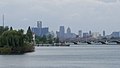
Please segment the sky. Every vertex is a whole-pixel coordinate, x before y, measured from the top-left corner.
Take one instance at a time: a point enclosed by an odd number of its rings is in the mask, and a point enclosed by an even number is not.
[[[8,26],[14,26],[12,27],[16,29],[20,29],[22,28],[26,30],[29,27],[27,26],[36,27],[36,21],[40,20],[41,21],[43,22],[43,27],[49,27],[50,29],[50,31],[55,31],[59,30],[59,26],[65,26],[66,30],[69,26],[71,28],[72,32],[78,33],[78,30],[82,30],[83,32],[87,32],[90,30],[94,32],[99,32],[101,33],[104,29],[108,35],[109,34],[114,31],[120,31],[120,0],[0,0],[0,25],[2,25],[2,16],[4,13],[5,17],[5,25]]]

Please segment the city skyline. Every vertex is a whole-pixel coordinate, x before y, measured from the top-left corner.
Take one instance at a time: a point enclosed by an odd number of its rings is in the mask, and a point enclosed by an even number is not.
[[[45,23],[44,24],[43,26],[48,27],[50,27],[50,31],[54,31],[59,30],[59,26],[63,25],[64,26],[67,28],[68,27],[70,27],[73,33],[78,33],[78,30],[82,30],[86,32],[87,32],[90,30],[94,32],[98,32],[102,33],[104,29],[106,32],[106,34],[110,34],[114,31],[120,31],[120,18],[120,8],[119,10],[120,4],[120,0],[73,0],[50,0],[52,1],[46,0],[25,0],[27,1],[22,0],[18,1],[14,0],[8,1],[10,0],[0,0],[0,25],[2,25],[2,16],[4,13],[5,19],[5,25],[8,26],[12,26],[16,29],[18,29],[22,27],[23,29],[27,29],[28,26],[30,26],[32,27],[36,25],[37,24],[35,24],[37,20],[41,20]]]
[[[98,39],[103,38],[119,38],[120,36],[120,31],[114,31],[110,33],[112,34],[106,34],[106,32],[104,29],[102,33],[98,32],[94,32],[90,30],[87,32],[80,30],[78,30],[78,33],[76,33],[72,32],[70,27],[66,28],[64,27],[66,26],[59,26],[59,30],[56,30],[56,32],[52,31],[49,31],[49,27],[46,27],[42,26],[43,22],[42,21],[38,21],[36,22],[37,26],[36,24],[37,27],[33,27],[31,28],[33,33],[37,36],[43,37],[44,36],[49,36],[47,35],[51,34],[55,37],[57,37],[61,40],[69,39],[76,38],[94,38]]]

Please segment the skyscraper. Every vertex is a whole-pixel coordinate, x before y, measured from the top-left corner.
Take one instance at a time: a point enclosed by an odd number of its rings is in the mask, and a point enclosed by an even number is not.
[[[103,37],[105,37],[106,36],[105,31],[104,29],[103,33]]]
[[[60,26],[60,31],[59,29],[60,33],[60,37],[62,37],[63,38],[65,34],[65,30],[64,26]]]
[[[120,36],[120,32],[114,32],[110,35],[115,38],[119,38]]]
[[[43,36],[48,34],[49,32],[49,28],[47,27],[43,28],[42,25],[42,21],[37,21],[37,27],[32,28],[32,32],[36,34],[35,35],[42,37]]]
[[[92,34],[92,32],[90,30],[89,33],[90,37]]]
[[[69,26],[67,29],[67,33],[65,34],[65,38],[72,38],[71,28],[70,30]]]
[[[79,30],[78,33],[79,37],[82,37],[82,30]]]
[[[71,30],[68,26],[67,30],[67,34],[71,34]]]
[[[60,26],[59,31],[55,32],[57,33],[57,36],[61,42],[62,41],[66,38],[64,38],[65,36],[65,30],[64,26]]]
[[[37,26],[38,28],[42,28],[42,21],[37,21]]]

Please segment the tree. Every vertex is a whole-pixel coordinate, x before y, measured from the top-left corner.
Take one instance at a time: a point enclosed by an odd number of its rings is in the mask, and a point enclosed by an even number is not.
[[[55,38],[55,43],[59,43],[60,42],[58,37]]]
[[[7,27],[0,26],[0,34],[1,36],[4,31],[8,31],[10,29],[6,26]]]
[[[43,43],[46,43],[47,40],[46,35],[43,35],[42,39],[41,39]]]
[[[50,33],[48,36],[48,43],[51,44],[53,43],[53,37]]]
[[[27,41],[31,43],[33,39],[33,35],[30,27],[29,25],[26,35],[27,37]]]
[[[24,30],[22,29],[18,30],[19,33],[24,34]]]
[[[0,48],[0,54],[21,54],[29,52],[33,52],[34,50],[34,45],[30,43],[25,41],[25,36],[24,38],[25,34],[24,36],[24,30],[21,30],[23,29],[16,31],[18,30],[11,30],[13,29],[9,30],[7,28],[5,29],[0,27],[2,35],[1,33],[0,38],[0,46],[1,50]],[[28,35],[29,37],[29,32]]]
[[[11,28],[10,26],[10,30],[13,30],[12,26]]]
[[[22,34],[15,30],[9,30],[11,31],[6,31],[1,35],[0,40],[0,44],[4,47],[9,47],[7,46],[14,48],[15,47],[19,47],[24,45],[24,41],[23,36]]]

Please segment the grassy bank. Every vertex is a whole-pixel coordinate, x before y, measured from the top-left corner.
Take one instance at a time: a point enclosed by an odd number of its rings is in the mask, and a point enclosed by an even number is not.
[[[14,48],[8,47],[0,47],[0,55],[5,55],[16,54],[14,55],[18,54],[22,54],[30,52],[34,52],[34,48],[35,49],[33,45],[25,45],[27,46],[19,47],[12,47]]]

